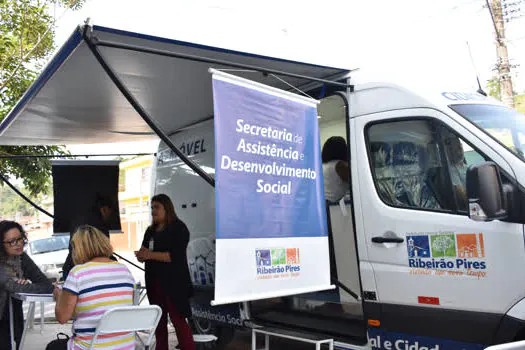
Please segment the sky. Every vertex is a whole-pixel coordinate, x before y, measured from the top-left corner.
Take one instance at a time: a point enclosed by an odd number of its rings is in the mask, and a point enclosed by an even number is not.
[[[194,0],[190,1],[166,0],[89,0],[80,11],[66,11],[56,8],[57,25],[56,38],[59,47],[78,26],[89,16],[93,24],[230,49],[341,68],[359,69],[372,75],[410,85],[439,86],[461,89],[476,89],[476,71],[483,86],[496,73],[492,71],[496,58],[493,26],[484,0],[336,0],[317,2],[302,0],[268,0],[261,2],[238,0]],[[507,24],[506,33],[511,63],[522,65],[513,72],[514,89],[519,92],[525,92],[525,16]],[[137,145],[138,151],[150,147],[153,152],[156,144]],[[85,151],[85,147],[76,146],[71,149],[76,152]],[[132,151],[132,145],[125,145],[125,150]],[[99,146],[102,152],[108,147]]]

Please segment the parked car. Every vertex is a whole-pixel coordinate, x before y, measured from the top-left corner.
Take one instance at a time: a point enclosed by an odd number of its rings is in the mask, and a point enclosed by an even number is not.
[[[56,281],[60,279],[62,275],[62,268],[68,254],[69,240],[69,236],[54,236],[52,237],[30,241],[27,247],[26,252],[49,279]]]

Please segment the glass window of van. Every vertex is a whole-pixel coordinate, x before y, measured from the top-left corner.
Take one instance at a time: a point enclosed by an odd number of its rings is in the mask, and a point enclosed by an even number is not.
[[[505,106],[482,104],[459,104],[448,106],[453,110],[480,128],[520,158],[525,161],[525,115],[514,109]]]
[[[370,161],[378,194],[385,203],[392,206],[428,210],[455,212],[466,215],[468,207],[468,200],[466,192],[466,173],[469,166],[485,161],[485,157],[471,146],[462,138],[447,127],[435,121],[427,119],[410,119],[412,120],[392,121],[377,123],[370,126],[367,134]]]
[[[446,191],[445,170],[439,148],[435,131],[430,121],[426,120],[406,120],[389,122],[372,125],[368,132],[368,139],[371,162],[377,190],[382,200],[389,205],[435,210],[442,210],[448,207],[446,199],[441,198]]]
[[[467,169],[472,165],[485,161],[485,157],[467,143],[460,137],[442,125],[440,129],[444,152],[446,156],[453,192],[457,205],[457,211],[467,213],[468,209],[468,199],[466,189],[466,177]]]

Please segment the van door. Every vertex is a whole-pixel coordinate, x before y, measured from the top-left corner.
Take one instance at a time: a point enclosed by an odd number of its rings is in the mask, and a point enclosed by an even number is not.
[[[328,233],[331,257],[331,277],[339,281],[344,288],[340,286],[336,289],[276,298],[250,301],[250,316],[259,323],[292,329],[333,338],[337,341],[354,344],[363,344],[367,343],[366,328],[363,317],[362,301],[354,298],[347,290],[359,295],[361,290],[360,275],[355,235],[353,215],[353,199],[349,189],[342,202],[330,203],[327,206],[328,213],[327,220],[330,228]],[[346,96],[336,93],[332,94],[327,92],[318,107],[318,117],[321,145],[325,146],[326,142],[333,136],[343,137],[347,143],[348,137],[348,108]],[[314,92],[308,91],[311,95],[316,96]]]
[[[511,272],[510,267],[525,264],[525,254],[522,224],[502,221],[476,222],[469,219],[467,213],[465,174],[468,166],[486,160],[495,161],[510,181],[513,173],[506,161],[450,117],[435,110],[427,109],[412,109],[380,113],[355,118],[355,159],[361,198],[362,215],[368,262],[372,267],[376,281],[376,298],[381,307],[380,328],[370,330],[371,343],[382,342],[374,335],[381,334],[383,338],[394,337],[393,341],[406,341],[408,345],[416,341],[411,335],[426,336],[427,346],[443,345],[439,349],[464,348],[446,343],[443,339],[474,344],[490,344],[502,316],[511,306],[522,298],[525,290],[525,277]]]

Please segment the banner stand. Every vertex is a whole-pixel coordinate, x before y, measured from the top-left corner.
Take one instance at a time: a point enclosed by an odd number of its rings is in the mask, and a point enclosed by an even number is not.
[[[210,68],[212,75],[214,107],[215,155],[216,247],[215,295],[211,305],[217,305],[300,294],[332,289],[330,274],[330,265],[320,139],[317,112],[318,101],[313,99],[219,71]]]

